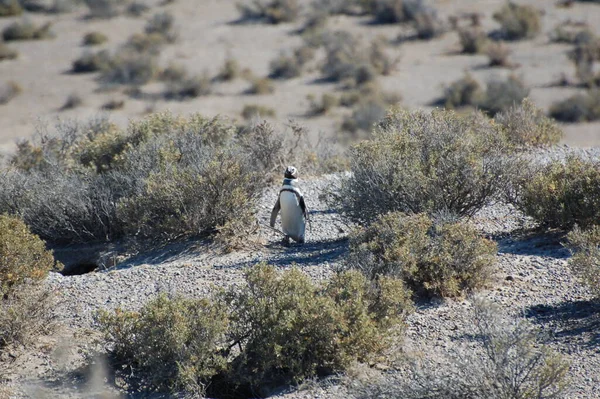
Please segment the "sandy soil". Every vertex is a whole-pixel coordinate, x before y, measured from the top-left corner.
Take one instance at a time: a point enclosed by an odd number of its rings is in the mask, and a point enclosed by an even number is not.
[[[85,18],[86,8],[82,7],[71,13],[54,15],[33,14],[28,16],[37,22],[52,21],[55,39],[10,43],[20,54],[16,60],[0,62],[0,84],[12,80],[22,86],[23,93],[7,104],[0,106],[0,151],[4,153],[13,149],[16,140],[29,137],[39,125],[54,123],[58,119],[85,119],[103,112],[100,107],[109,100],[125,99],[125,108],[109,112],[113,121],[124,126],[129,119],[139,118],[146,112],[168,110],[184,114],[198,112],[208,115],[220,114],[239,119],[244,104],[261,104],[274,108],[277,114],[275,120],[282,125],[290,119],[298,120],[312,131],[333,135],[338,133],[340,120],[345,110],[336,110],[332,115],[314,118],[306,116],[309,105],[306,95],[335,91],[334,85],[315,82],[319,76],[316,64],[310,72],[296,79],[276,81],[276,91],[271,95],[251,96],[243,93],[249,84],[242,79],[216,85],[213,94],[188,101],[174,101],[133,99],[119,90],[103,90],[95,74],[76,75],[70,73],[71,63],[85,51],[81,41],[84,34],[93,30],[105,33],[111,39],[103,48],[114,49],[124,42],[131,34],[142,31],[147,17],[138,18],[121,16],[107,20],[90,20]],[[569,19],[586,22],[600,35],[600,5],[589,3],[576,3],[572,8],[558,8],[549,0],[520,1],[544,10],[543,33],[533,40],[511,43],[512,60],[520,66],[514,70],[485,68],[486,56],[458,55],[459,44],[456,32],[448,32],[440,38],[429,41],[413,41],[389,45],[389,55],[400,57],[398,69],[391,75],[381,79],[384,89],[399,93],[403,98],[402,104],[410,109],[428,107],[441,93],[444,86],[461,77],[467,70],[482,81],[512,73],[522,77],[531,90],[531,97],[543,108],[576,92],[577,88],[549,87],[563,73],[572,78],[575,70],[566,57],[567,45],[549,43],[548,34],[559,22]],[[153,8],[147,16],[159,10],[167,10],[174,15],[180,34],[177,43],[165,47],[161,54],[161,62],[164,66],[174,63],[184,65],[193,74],[207,72],[214,76],[228,56],[235,58],[242,66],[261,76],[268,75],[269,64],[281,51],[293,49],[301,43],[300,37],[294,33],[301,23],[274,25],[233,23],[239,16],[234,0],[179,0],[166,6]],[[484,15],[483,24],[488,31],[499,27],[490,15],[504,4],[504,0],[440,0],[433,2],[442,18],[469,12],[478,12]],[[396,26],[371,26],[367,17],[336,16],[329,20],[329,29],[348,30],[366,39],[382,34],[392,42],[401,30]],[[565,126],[565,143],[584,147],[600,145],[600,122]],[[80,95],[84,102],[82,106],[64,111],[59,110],[70,94]],[[1,29],[22,17],[0,18]],[[143,89],[153,91],[152,85]]]

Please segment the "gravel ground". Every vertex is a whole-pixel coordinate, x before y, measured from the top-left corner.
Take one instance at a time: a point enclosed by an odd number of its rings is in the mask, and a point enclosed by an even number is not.
[[[191,242],[179,243],[131,257],[109,270],[68,277],[52,272],[46,282],[58,292],[63,300],[57,311],[66,327],[61,330],[62,339],[55,337],[40,343],[42,349],[0,361],[0,372],[4,373],[14,397],[88,397],[104,392],[103,397],[118,397],[118,393],[106,383],[101,371],[91,372],[83,366],[86,362],[82,354],[94,346],[93,315],[99,309],[119,307],[137,309],[156,293],[163,291],[197,296],[206,295],[216,287],[226,287],[241,283],[243,268],[264,260],[281,268],[298,267],[316,279],[326,279],[347,251],[347,236],[350,226],[320,198],[320,194],[340,183],[340,176],[331,175],[315,179],[301,180],[301,186],[311,213],[312,224],[307,243],[286,248],[279,244],[280,235],[268,228],[269,214],[277,194],[277,184],[265,191],[259,211],[261,242],[247,250],[222,254],[208,244]],[[484,208],[471,220],[480,230],[497,241],[499,250],[495,281],[478,294],[499,306],[507,315],[528,320],[548,333],[548,344],[572,362],[569,374],[572,384],[569,399],[600,399],[600,304],[594,302],[588,290],[576,281],[567,267],[568,251],[561,246],[564,236],[558,233],[534,233],[532,222],[512,207],[504,204],[497,204]],[[466,350],[472,304],[470,297],[419,304],[415,313],[409,317],[407,334],[403,347],[407,353],[417,352],[436,360]],[[395,373],[362,367],[368,371],[357,371],[339,379],[308,383],[298,389],[281,392],[271,397],[281,399],[336,398],[349,397],[348,388],[355,381],[373,373],[383,378]],[[543,162],[550,158],[563,158],[573,153],[600,159],[600,149],[582,150],[565,147],[556,147],[535,156]],[[94,364],[103,364],[98,358]]]

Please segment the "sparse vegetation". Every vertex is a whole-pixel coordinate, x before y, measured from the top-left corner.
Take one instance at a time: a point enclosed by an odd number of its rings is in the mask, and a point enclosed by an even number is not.
[[[493,15],[494,19],[501,24],[501,28],[500,33],[505,40],[514,40],[529,39],[534,37],[539,33],[541,29],[540,12],[531,6],[527,5],[521,5],[514,2],[509,2]]]
[[[385,398],[394,399],[498,398],[526,399],[531,398],[563,398],[568,392],[570,382],[568,376],[570,364],[565,358],[543,343],[545,335],[524,320],[507,317],[499,307],[477,299],[474,309],[470,336],[474,344],[457,351],[436,368],[424,367],[415,362],[411,373],[402,381],[388,381],[365,388],[359,397],[365,399]]]
[[[470,27],[466,28],[461,28],[457,29],[457,30],[462,48],[462,53],[469,54],[475,54],[484,52],[489,42],[487,35],[480,27]]]
[[[0,41],[0,61],[7,60],[16,59],[18,56],[18,51],[10,47],[4,43],[5,42]]]
[[[512,67],[513,65],[508,58],[511,53],[511,49],[503,42],[499,41],[497,42],[489,42],[485,49],[485,52],[489,59],[489,67]]]
[[[125,105],[125,101],[123,100],[118,100],[114,99],[107,102],[102,105],[101,109],[110,111],[114,110],[123,109]]]
[[[374,127],[374,125],[384,119],[386,112],[387,104],[374,96],[358,102],[350,115],[343,120],[341,127],[342,130],[355,134],[359,132],[370,132]]]
[[[592,88],[600,85],[600,75],[595,68],[595,64],[600,61],[600,38],[592,37],[589,41],[580,43],[569,53],[570,60],[574,62],[576,70],[576,74],[581,84]]]
[[[8,81],[8,82],[0,86],[0,105],[6,104],[19,95],[22,91],[21,86],[17,83],[13,81]]]
[[[424,214],[408,215],[398,212],[392,212],[380,216],[366,228],[353,232],[350,242],[350,254],[343,268],[358,269],[370,279],[375,279],[384,274],[402,279],[417,295],[457,296],[466,291],[481,287],[490,279],[497,250],[495,243],[482,237],[475,228],[465,223],[443,220],[435,221]]]
[[[537,108],[531,100],[526,99],[519,105],[514,105],[506,110],[497,114],[494,119],[502,128],[507,137],[510,142],[519,147],[530,146],[547,146],[557,144],[563,136],[562,129],[552,120],[544,115],[541,109]]]
[[[296,0],[254,0],[251,2],[241,2],[237,3],[237,7],[240,14],[240,21],[260,21],[272,24],[276,24],[289,22],[293,22],[299,17],[301,9],[300,3]]]
[[[481,109],[493,117],[499,112],[506,110],[516,104],[520,104],[529,94],[529,90],[521,79],[511,74],[506,80],[492,80],[487,83],[487,86],[485,96],[481,103],[477,104]]]
[[[547,165],[524,170],[519,176],[515,184],[516,191],[512,196],[511,201],[526,214],[530,216],[543,226],[568,229],[577,224],[583,228],[596,224],[600,219],[600,165],[597,161],[587,160],[572,156],[563,161],[553,161]]]
[[[142,2],[138,1],[134,1],[128,5],[126,9],[126,13],[129,15],[136,17],[140,17],[141,16],[150,10],[150,7]]]
[[[268,78],[252,77],[250,78],[251,85],[249,89],[247,90],[247,94],[260,95],[264,95],[273,93],[275,91],[275,87],[272,80]]]
[[[230,81],[235,79],[239,77],[241,73],[239,64],[236,59],[231,58],[227,58],[224,63],[221,69],[216,78],[216,80],[226,81]]]
[[[158,76],[159,70],[156,57],[152,55],[141,52],[130,52],[126,50],[122,50],[110,57],[110,61],[105,68],[102,69],[102,73],[101,80],[107,84],[135,85],[137,86],[144,85]]]
[[[82,105],[83,101],[82,97],[77,94],[73,93],[67,97],[67,98],[65,102],[61,107],[60,109],[63,110],[73,109],[78,107]]]
[[[580,122],[600,120],[600,89],[591,89],[584,93],[578,94],[561,101],[555,102],[550,109],[550,115],[557,120],[567,122]]]
[[[471,75],[467,73],[464,77],[454,82],[444,90],[444,96],[442,100],[446,108],[451,109],[459,107],[480,104],[485,97],[485,92],[477,80]]]
[[[472,215],[504,191],[509,182],[507,178],[515,173],[516,163],[509,164],[503,155],[509,150],[509,146],[496,126],[491,125],[485,117],[478,113],[462,116],[451,111],[437,110],[430,112],[409,112],[393,108],[375,130],[373,139],[355,145],[351,152],[351,167],[352,175],[343,181],[338,201],[341,210],[356,221],[369,222],[390,211],[399,211],[411,214],[426,212],[430,214],[445,212],[466,216]]]
[[[72,67],[72,73],[90,73],[108,70],[112,62],[111,57],[107,50],[103,50],[98,52],[92,52],[88,51],[84,52],[82,56],[74,61],[73,60]]]
[[[307,96],[308,101],[309,99],[310,104],[309,115],[321,115],[328,114],[334,108],[339,105],[339,99],[335,95],[328,93],[322,94],[320,102],[315,101],[314,95]]]
[[[176,41],[178,34],[175,29],[174,22],[174,17],[170,13],[166,12],[162,12],[154,15],[150,18],[145,27],[145,35],[155,35],[160,37],[166,43],[172,43]]]
[[[9,25],[4,29],[2,34],[5,41],[30,40],[40,40],[53,37],[51,30],[50,32],[51,23],[47,23],[43,25],[39,26],[36,25],[28,19],[25,19],[20,22],[15,22]]]
[[[569,260],[569,266],[582,282],[587,285],[595,297],[600,297],[600,227],[596,224],[585,230],[583,230],[577,226],[568,234],[568,246],[574,254]]]
[[[270,67],[270,71],[269,78],[289,79],[300,76],[304,67],[314,56],[314,50],[309,47],[301,47],[293,51],[292,55],[281,54],[275,59],[271,61]]]
[[[253,104],[249,105],[245,105],[241,113],[242,117],[247,120],[250,120],[255,118],[258,119],[269,117],[274,118],[276,115],[276,111],[272,108],[260,105]]]
[[[0,0],[0,17],[6,17],[20,15],[22,14],[23,10],[20,4],[19,0]]]
[[[83,41],[83,45],[86,46],[92,46],[99,45],[103,44],[108,41],[108,37],[104,34],[100,32],[89,32],[84,36]]]
[[[212,91],[212,83],[208,73],[198,76],[187,76],[187,73],[179,79],[170,79],[166,81],[166,88],[164,94],[166,99],[184,100],[189,98],[193,98],[210,94]]]
[[[84,2],[88,8],[89,12],[88,16],[91,18],[111,18],[119,14],[119,5],[121,4],[120,0],[84,0]]]

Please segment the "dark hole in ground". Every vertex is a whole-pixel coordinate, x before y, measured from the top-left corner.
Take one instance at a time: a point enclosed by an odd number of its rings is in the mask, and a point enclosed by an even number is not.
[[[98,268],[98,264],[91,262],[82,262],[64,266],[66,267],[60,272],[64,276],[70,276],[81,275],[93,272]]]

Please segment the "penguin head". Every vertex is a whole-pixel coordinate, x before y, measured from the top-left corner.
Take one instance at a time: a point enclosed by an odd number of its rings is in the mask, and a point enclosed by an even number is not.
[[[288,166],[285,171],[284,174],[284,178],[291,179],[297,179],[298,175],[298,173],[297,169],[293,166]]]

